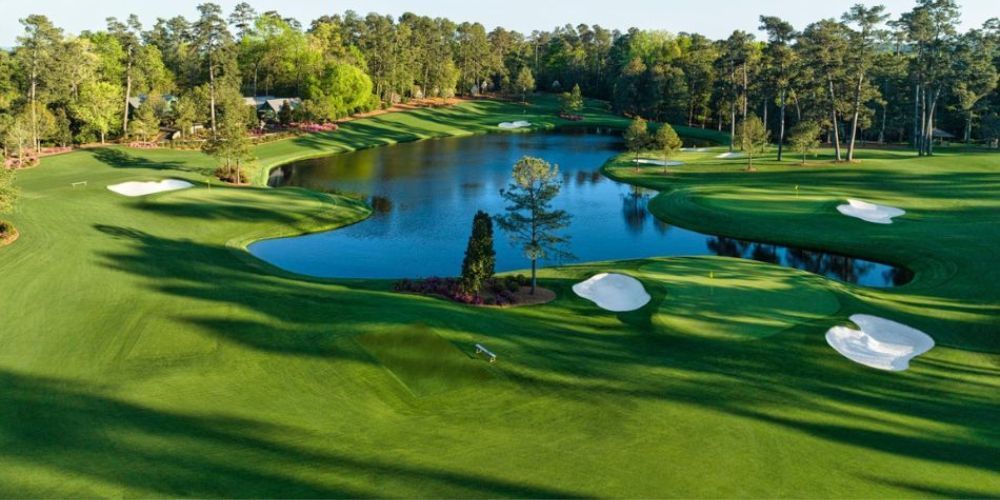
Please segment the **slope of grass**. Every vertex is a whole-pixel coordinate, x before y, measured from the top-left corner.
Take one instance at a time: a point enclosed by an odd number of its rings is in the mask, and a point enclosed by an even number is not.
[[[757,172],[742,172],[746,159],[715,159],[716,151],[701,154],[666,177],[654,167],[636,171],[625,154],[606,165],[605,169],[612,177],[664,191],[650,203],[650,209],[664,220],[697,230],[759,241],[787,243],[809,248],[818,248],[908,267],[917,274],[912,283],[896,289],[875,290],[839,285],[845,292],[861,301],[884,307],[903,322],[931,331],[939,344],[1000,354],[1000,289],[994,284],[1000,281],[1000,268],[993,256],[1000,241],[1000,227],[995,216],[1000,212],[1000,156],[991,152],[955,150],[941,149],[935,157],[919,158],[904,150],[862,151],[858,164],[832,164],[824,158],[802,167],[796,161],[779,163],[772,155],[754,162]],[[841,215],[835,208],[850,196],[906,209],[907,214],[890,225],[877,225]]]
[[[25,197],[13,219],[22,237],[0,253],[0,496],[454,497],[685,496],[798,497],[984,497],[1000,493],[997,457],[998,367],[995,336],[997,281],[989,265],[996,245],[997,157],[949,154],[927,161],[873,152],[862,166],[808,168],[766,165],[754,176],[702,153],[671,178],[610,167],[612,174],[673,190],[654,204],[659,215],[702,228],[830,247],[913,265],[918,281],[896,290],[871,290],[841,285],[803,272],[721,258],[656,259],[597,263],[543,270],[543,284],[560,294],[550,305],[513,309],[470,308],[430,298],[392,293],[387,282],[306,280],[278,272],[247,256],[240,246],[251,238],[331,228],[365,218],[368,208],[343,198],[293,189],[227,188],[202,182],[212,162],[198,153],[109,149],[53,157],[18,178]],[[943,343],[903,373],[878,372],[850,363],[827,347],[822,332],[857,311],[888,315],[925,329]],[[613,315],[572,294],[570,286],[594,273],[617,270],[641,278],[654,300],[640,311]],[[847,191],[911,209],[899,224],[880,229],[822,215]],[[196,180],[197,188],[131,200],[106,190],[105,184],[166,177]],[[427,112],[427,123],[464,118],[483,125],[510,119],[474,105]],[[261,165],[276,164],[311,151],[308,145],[290,141],[260,148]],[[705,318],[723,313],[726,332],[747,332],[746,339],[704,332],[704,321],[676,321],[684,310]],[[377,125],[409,134],[412,117],[390,116]],[[500,356],[495,366],[469,356],[480,341]],[[800,183],[800,203],[792,202],[791,182]],[[780,307],[778,323],[767,314]]]

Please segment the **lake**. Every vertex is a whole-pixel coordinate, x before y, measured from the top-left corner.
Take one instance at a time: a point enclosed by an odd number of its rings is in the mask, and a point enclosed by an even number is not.
[[[719,255],[753,259],[806,270],[846,282],[878,287],[901,285],[911,278],[909,271],[884,264],[827,253],[714,236],[672,226],[652,216],[646,205],[656,192],[613,181],[600,173],[600,166],[623,149],[620,135],[579,131],[563,131],[557,133],[495,134],[414,142],[301,161],[272,170],[269,182],[273,187],[298,186],[315,190],[357,194],[366,198],[374,208],[373,216],[356,224],[328,232],[256,242],[248,248],[253,255],[282,269],[310,276],[346,278],[412,278],[458,275],[476,210],[498,215],[505,207],[498,191],[509,183],[512,165],[524,155],[535,156],[559,165],[564,187],[553,206],[567,210],[574,218],[564,233],[571,237],[569,248],[579,262],[666,256]],[[529,268],[530,263],[497,227],[494,231],[498,272]]]

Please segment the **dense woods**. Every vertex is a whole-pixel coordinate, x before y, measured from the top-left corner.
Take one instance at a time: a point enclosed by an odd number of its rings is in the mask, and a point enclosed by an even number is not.
[[[911,11],[891,20],[881,7],[854,6],[839,19],[823,19],[799,28],[775,16],[760,16],[763,40],[740,30],[723,40],[712,40],[698,34],[640,30],[612,31],[596,25],[567,26],[524,34],[500,28],[487,31],[482,24],[405,14],[398,17],[350,12],[320,17],[306,26],[275,11],[258,13],[246,2],[227,14],[216,4],[201,4],[195,18],[175,17],[144,26],[137,17],[109,18],[105,30],[68,34],[40,14],[21,20],[24,29],[12,51],[0,51],[0,134],[8,164],[29,163],[40,148],[113,140],[150,142],[170,130],[172,138],[194,136],[219,157],[232,176],[239,179],[239,163],[247,156],[248,144],[238,138],[264,121],[320,123],[414,99],[490,95],[522,100],[533,91],[566,93],[565,114],[579,108],[582,96],[607,100],[617,112],[654,120],[727,131],[735,137],[742,121],[758,116],[782,155],[787,131],[801,123],[817,124],[822,138],[833,145],[838,159],[850,160],[859,141],[907,142],[923,154],[933,154],[934,137],[949,134],[962,141],[995,141],[1000,134],[1000,96],[997,91],[1000,62],[1000,19],[961,34],[957,29],[960,11],[954,0],[919,0]],[[272,96],[302,99],[257,117],[244,97]]]

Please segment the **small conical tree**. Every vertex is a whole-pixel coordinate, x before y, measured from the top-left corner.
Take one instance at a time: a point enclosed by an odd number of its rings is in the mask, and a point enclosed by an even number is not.
[[[493,239],[493,228],[491,216],[481,210],[476,213],[473,222],[472,229],[462,266],[462,274],[463,284],[467,291],[478,294],[484,282],[493,276],[495,271],[495,253]]]

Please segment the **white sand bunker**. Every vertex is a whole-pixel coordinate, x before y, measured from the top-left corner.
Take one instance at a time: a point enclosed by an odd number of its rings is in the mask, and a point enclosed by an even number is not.
[[[854,314],[849,319],[862,329],[857,330],[844,326],[833,327],[826,332],[826,339],[829,345],[842,355],[857,363],[881,370],[900,371],[908,369],[910,360],[934,348],[934,340],[925,333],[905,325],[872,315]]]
[[[498,125],[499,128],[508,129],[514,129],[530,127],[532,124],[527,121],[516,121],[514,122],[503,122]]]
[[[696,147],[685,147],[680,149],[683,152],[707,152],[709,148],[700,147],[694,148]]]
[[[892,224],[892,218],[904,215],[906,212],[901,209],[889,206],[880,205],[856,199],[847,199],[848,204],[838,205],[837,210],[842,214],[864,220],[868,222],[883,224]]]
[[[744,156],[744,153],[740,152],[727,152],[716,156],[715,158],[722,159],[735,158],[739,158]]]
[[[610,273],[602,273],[594,276],[585,281],[576,284],[571,288],[579,296],[592,301],[600,308],[615,312],[623,312],[637,310],[649,302],[651,298],[644,288],[640,281],[632,277],[620,274]]]
[[[683,165],[683,162],[678,161],[674,161],[651,159],[637,159],[633,161],[638,164],[648,165],[667,166],[678,166]]]
[[[135,197],[144,196],[156,193],[186,189],[194,186],[191,183],[186,181],[173,179],[166,179],[158,182],[128,182],[107,186],[109,190],[128,197]]]

